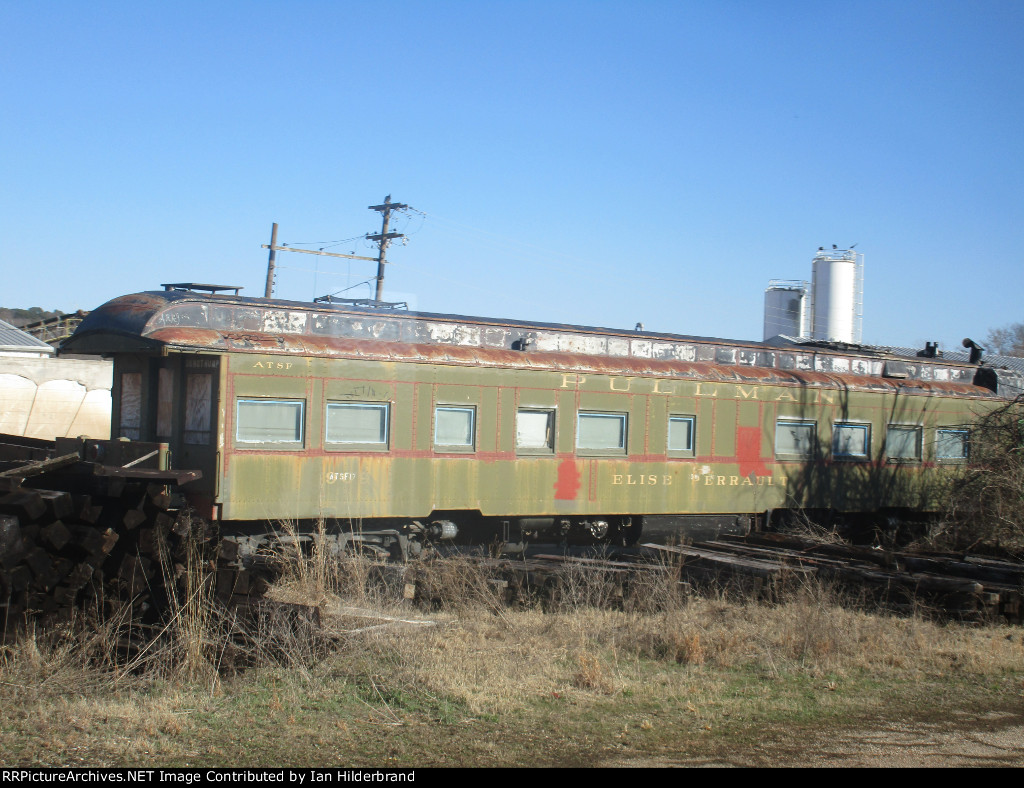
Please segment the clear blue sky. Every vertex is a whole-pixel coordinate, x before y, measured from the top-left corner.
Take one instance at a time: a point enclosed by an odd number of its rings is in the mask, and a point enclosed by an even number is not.
[[[280,223],[279,241],[325,243],[380,230],[379,215],[365,209],[388,195],[421,211],[397,222],[409,243],[392,251],[385,295],[424,310],[589,324],[760,340],[764,289],[771,278],[809,279],[814,249],[835,243],[865,252],[864,341],[905,345],[938,339],[947,348],[1024,317],[1024,1],[890,2],[503,0],[404,2],[81,2],[0,0],[0,101],[0,258],[5,276],[0,305],[72,310],[176,280],[243,285],[247,295],[262,295],[271,222]],[[276,294],[304,301],[373,277],[374,265],[283,253]],[[364,240],[330,247],[330,251],[374,253]]]

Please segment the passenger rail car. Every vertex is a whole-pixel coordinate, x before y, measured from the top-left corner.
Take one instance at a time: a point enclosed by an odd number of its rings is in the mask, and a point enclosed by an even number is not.
[[[780,512],[827,510],[854,519],[934,510],[942,469],[968,461],[971,421],[1005,400],[1009,373],[939,358],[908,358],[833,347],[784,346],[627,331],[279,301],[172,289],[118,297],[89,314],[61,352],[105,355],[114,359],[112,438],[167,443],[172,467],[202,470],[203,478],[185,488],[198,512],[223,524],[320,518],[368,528],[433,528],[436,535],[513,540],[534,536],[628,540],[672,534],[744,531]]]

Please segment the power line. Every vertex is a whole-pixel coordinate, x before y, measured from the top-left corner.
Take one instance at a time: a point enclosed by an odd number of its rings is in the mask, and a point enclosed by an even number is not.
[[[296,242],[282,243],[283,246],[320,246],[324,248],[330,246],[353,241],[365,237],[362,235],[359,235],[349,238],[330,241],[304,242]]]
[[[328,297],[338,295],[339,293],[343,293],[369,283],[375,281],[374,276],[365,280],[350,286],[341,289],[330,294]]]
[[[389,227],[392,213],[411,211],[426,217],[424,213],[405,204],[391,202],[391,196],[387,195],[383,204],[368,206],[370,210],[379,211],[382,215],[382,228],[380,233],[363,235],[334,241],[314,242],[298,242],[291,244],[277,244],[278,223],[272,223],[271,243],[261,247],[269,249],[267,277],[265,292],[266,299],[272,297],[275,278],[276,252],[283,251],[333,257],[377,262],[376,291],[375,301],[380,302],[382,297],[387,248],[392,241],[406,238],[405,233],[390,231]],[[367,240],[377,245],[378,253],[376,257],[327,252],[323,249],[358,240]],[[301,245],[320,246],[319,250],[294,248]]]
[[[319,275],[338,276],[346,276],[346,272],[335,271],[315,269],[309,269],[302,267],[291,265],[285,265],[279,264],[275,267],[278,269],[284,269],[292,271],[300,271],[306,273],[311,273]]]

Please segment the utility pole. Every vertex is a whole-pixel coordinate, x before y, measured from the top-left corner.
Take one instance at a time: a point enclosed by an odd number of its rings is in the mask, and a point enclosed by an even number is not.
[[[391,203],[391,195],[387,195],[383,204],[374,206],[368,206],[369,210],[374,210],[382,213],[382,230],[380,234],[367,234],[366,238],[377,243],[379,248],[377,279],[375,300],[379,302],[382,298],[387,246],[392,239],[406,237],[402,233],[388,232],[391,212],[409,208],[407,204]]]
[[[410,207],[406,204],[392,202],[389,194],[382,205],[368,206],[370,210],[380,211],[383,221],[381,234],[365,234],[367,239],[377,243],[379,250],[377,258],[351,254],[329,253],[322,250],[309,250],[277,245],[277,223],[273,223],[270,244],[261,247],[269,249],[268,267],[265,294],[266,299],[272,297],[276,256],[276,251],[284,251],[333,257],[369,261],[376,261],[378,265],[375,301],[381,303],[387,247],[391,240],[406,237],[402,233],[388,232],[391,212],[404,210]]]
[[[277,246],[277,236],[278,224],[273,222],[271,236],[266,285],[265,290],[265,298],[271,298],[272,296],[274,281],[274,274]]]

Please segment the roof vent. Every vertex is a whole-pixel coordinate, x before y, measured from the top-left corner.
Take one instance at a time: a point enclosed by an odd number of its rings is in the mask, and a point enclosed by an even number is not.
[[[919,357],[928,358],[934,358],[939,355],[937,342],[925,342],[925,349],[917,351],[916,355]]]
[[[243,286],[229,286],[208,284],[192,283],[178,283],[166,284],[161,284],[165,291],[172,291],[207,292],[212,294],[216,294],[222,291],[226,291],[233,290],[236,297]]]
[[[963,347],[970,349],[970,354],[969,363],[973,364],[977,364],[981,361],[984,349],[971,339],[965,338],[962,342]]]

